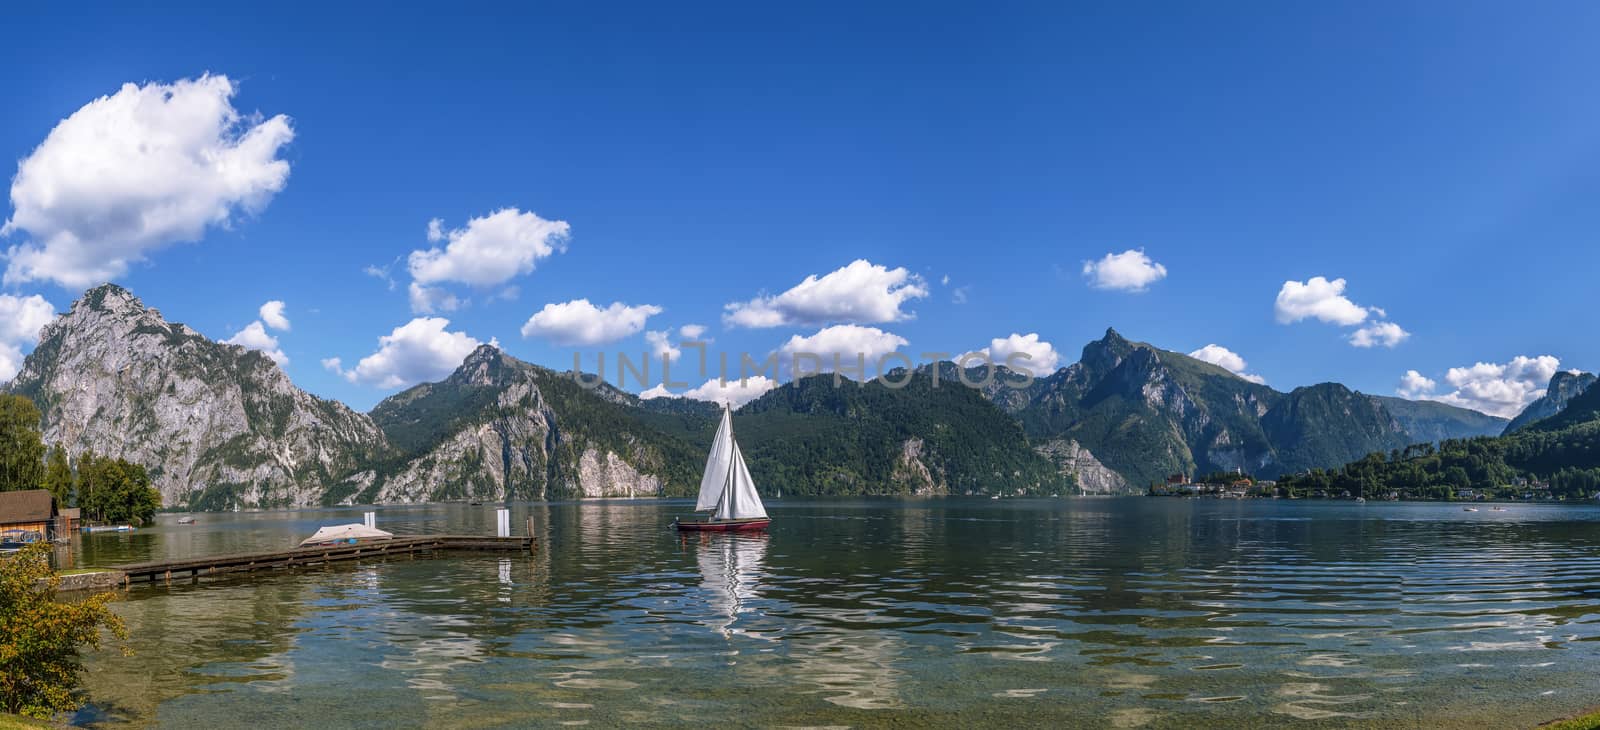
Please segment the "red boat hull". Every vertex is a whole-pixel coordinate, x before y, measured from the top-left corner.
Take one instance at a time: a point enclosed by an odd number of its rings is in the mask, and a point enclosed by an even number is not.
[[[681,520],[675,521],[676,528],[680,531],[692,531],[715,532],[756,531],[765,530],[770,523],[771,519],[765,518],[743,520],[701,520],[687,521]]]

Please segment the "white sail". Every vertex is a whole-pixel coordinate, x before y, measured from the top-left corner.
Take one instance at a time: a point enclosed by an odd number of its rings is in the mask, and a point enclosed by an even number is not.
[[[716,519],[741,519],[764,518],[768,516],[747,468],[741,452],[736,442],[732,442],[732,462],[725,494],[722,503],[717,506]]]
[[[721,501],[727,483],[733,455],[733,446],[729,411],[724,409],[722,419],[718,429],[706,464],[696,505],[695,511],[716,510]]]

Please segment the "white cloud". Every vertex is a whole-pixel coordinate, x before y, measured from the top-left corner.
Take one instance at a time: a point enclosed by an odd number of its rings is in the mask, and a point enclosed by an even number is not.
[[[323,368],[331,372],[344,375],[344,371],[342,367],[342,359],[338,357],[323,358],[320,362]]]
[[[397,288],[397,284],[391,273],[393,266],[398,263],[398,258],[396,260],[387,265],[382,266],[374,265],[369,265],[363,268],[363,272],[367,275],[383,281],[389,291],[393,291]]]
[[[1534,357],[1518,356],[1503,364],[1479,362],[1467,367],[1455,367],[1448,369],[1443,380],[1454,390],[1443,394],[1436,394],[1437,382],[1411,369],[1403,376],[1397,393],[1408,398],[1421,398],[1439,401],[1507,418],[1513,417],[1544,393],[1552,376],[1560,369],[1559,359],[1548,354]]]
[[[25,357],[18,347],[0,342],[0,384],[4,384],[14,378],[21,369],[23,365]]]
[[[1436,381],[1425,376],[1416,370],[1409,370],[1401,377],[1401,383],[1396,392],[1403,398],[1412,399],[1420,399],[1429,397],[1437,387]]]
[[[20,371],[24,360],[22,347],[37,344],[41,329],[51,322],[55,315],[54,307],[40,295],[20,296],[0,294],[0,383],[8,382]]]
[[[1349,340],[1354,347],[1368,348],[1378,346],[1392,348],[1411,336],[1409,333],[1393,322],[1374,322],[1357,330],[1350,335]]]
[[[643,337],[651,348],[651,359],[659,360],[664,357],[668,362],[675,362],[681,355],[681,349],[672,343],[670,331],[646,331]]]
[[[565,249],[571,226],[563,221],[546,220],[531,212],[524,212],[516,208],[505,208],[484,216],[470,219],[464,228],[446,230],[441,219],[429,220],[427,238],[432,243],[444,243],[445,246],[413,251],[407,258],[409,272],[414,280],[411,298],[415,312],[431,311],[417,308],[419,301],[425,304],[432,300],[425,296],[419,298],[418,290],[452,282],[483,289],[502,285],[514,277],[532,272],[539,261]]]
[[[0,234],[28,233],[29,240],[8,249],[5,284],[47,279],[69,288],[82,288],[123,275],[130,264],[167,245],[200,240],[208,227],[229,227],[237,213],[258,214],[287,183],[289,163],[276,156],[295,136],[288,116],[242,116],[230,103],[238,87],[225,76],[208,76],[171,83],[126,84],[115,94],[92,101],[61,121],[19,165],[10,190],[13,212]]]
[[[265,302],[259,309],[260,318],[270,328],[281,331],[290,331],[290,323],[284,313],[286,303],[276,300]]]
[[[1389,316],[1382,307],[1359,305],[1343,294],[1348,283],[1342,278],[1330,280],[1317,275],[1304,282],[1290,280],[1283,283],[1275,302],[1275,317],[1280,324],[1289,324],[1309,319],[1346,327],[1367,324],[1349,335],[1347,339],[1352,346],[1366,348],[1381,346],[1392,348],[1409,338],[1411,334],[1394,322],[1382,321]]]
[[[1343,295],[1347,282],[1342,278],[1331,280],[1317,275],[1305,282],[1285,281],[1276,298],[1275,309],[1277,321],[1282,324],[1290,324],[1309,318],[1314,318],[1323,322],[1343,326],[1353,326],[1366,321],[1369,315],[1368,308],[1358,305]]]
[[[967,354],[972,355],[985,354],[994,365],[1005,365],[1008,358],[1017,353],[1027,354],[1031,359],[1018,361],[1020,367],[1024,368],[1035,377],[1042,377],[1056,371],[1060,363],[1060,355],[1049,342],[1042,341],[1036,332],[1025,335],[1014,333],[1007,337],[992,339],[989,347]],[[981,360],[974,360],[968,365],[977,366],[981,364]],[[967,355],[957,358],[958,362],[964,360]]]
[[[658,384],[650,388],[642,391],[637,395],[642,400],[649,400],[657,398],[679,398],[681,396],[668,390],[664,384]]]
[[[929,296],[923,279],[903,268],[890,269],[861,259],[823,276],[809,275],[799,284],[779,295],[758,297],[747,302],[736,302],[725,305],[724,322],[732,326],[755,328],[833,323],[867,324],[899,321],[912,318],[914,314],[901,309],[908,300]]]
[[[0,294],[0,343],[32,345],[37,342],[41,329],[52,321],[55,316],[54,307],[40,295],[32,295],[27,297]]]
[[[680,358],[682,353],[679,342],[709,342],[703,338],[707,328],[698,324],[688,324],[681,326],[678,330],[678,334],[681,339],[677,342],[672,340],[672,334],[670,330],[650,331],[644,332],[644,338],[651,349],[651,355],[652,359],[658,360],[664,357],[670,362],[675,362]]]
[[[222,344],[236,345],[252,350],[260,351],[280,367],[286,367],[289,363],[289,359],[280,348],[278,340],[267,332],[262,322],[258,320],[252,322],[228,339],[222,340]]]
[[[415,319],[393,330],[391,334],[380,337],[378,351],[361,359],[353,369],[340,372],[349,382],[372,385],[386,390],[422,382],[442,379],[459,366],[466,357],[482,343],[464,333],[447,331],[449,319],[428,317]],[[331,361],[336,369],[339,360],[331,358],[322,362],[326,368]]]
[[[1109,253],[1097,261],[1085,261],[1081,271],[1094,288],[1133,292],[1142,292],[1151,284],[1166,277],[1167,269],[1161,264],[1152,260],[1142,249],[1129,249],[1119,254]]]
[[[1245,372],[1248,366],[1243,357],[1225,347],[1215,344],[1209,344],[1197,350],[1192,352],[1188,356],[1219,366],[1245,380],[1259,384],[1266,384],[1262,376]]]
[[[817,367],[826,372],[834,372],[836,358],[841,370],[850,370],[865,362],[866,377],[875,376],[879,358],[908,344],[907,339],[873,327],[854,325],[837,325],[823,329],[808,337],[794,335],[776,351],[781,368],[790,369],[795,363],[795,356],[800,353],[800,370],[808,374]],[[904,364],[891,362],[889,368]],[[806,355],[815,355],[818,359],[813,361]]]
[[[426,314],[455,311],[463,306],[464,302],[453,294],[441,288],[435,287],[428,287],[412,282],[408,287],[408,296],[413,313]]]
[[[663,308],[653,305],[628,306],[620,302],[614,302],[603,310],[584,299],[578,299],[569,302],[547,304],[523,325],[521,332],[524,337],[542,336],[560,345],[595,345],[613,342],[640,332],[644,327],[649,317],[661,313]]]
[[[695,400],[729,404],[732,408],[736,409],[778,386],[777,382],[761,375],[754,375],[743,380],[733,379],[723,382],[717,379],[712,379],[697,387],[686,391],[682,396]]]

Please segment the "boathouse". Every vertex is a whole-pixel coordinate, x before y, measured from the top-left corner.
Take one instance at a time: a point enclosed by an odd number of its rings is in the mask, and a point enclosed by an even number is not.
[[[53,528],[56,517],[56,509],[53,497],[49,491],[41,489],[31,490],[0,492],[0,532],[18,531],[39,533],[44,539],[52,539],[56,533]]]

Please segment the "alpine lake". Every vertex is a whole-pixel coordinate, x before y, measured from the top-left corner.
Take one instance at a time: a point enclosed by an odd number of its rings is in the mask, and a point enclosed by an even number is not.
[[[1459,505],[1134,498],[772,501],[767,534],[678,534],[669,523],[693,505],[678,500],[511,504],[514,532],[532,528],[540,543],[533,553],[407,557],[135,586],[114,606],[129,626],[131,657],[115,642],[85,656],[91,704],[72,719],[79,725],[189,727],[513,727],[562,725],[1220,727],[1529,727],[1600,703],[1600,507],[1520,504],[1468,513]],[[68,562],[83,567],[291,547],[322,525],[361,521],[361,511],[376,508],[378,527],[400,534],[494,534],[495,506],[444,505],[199,514],[193,526],[164,514],[147,530],[74,536]]]

